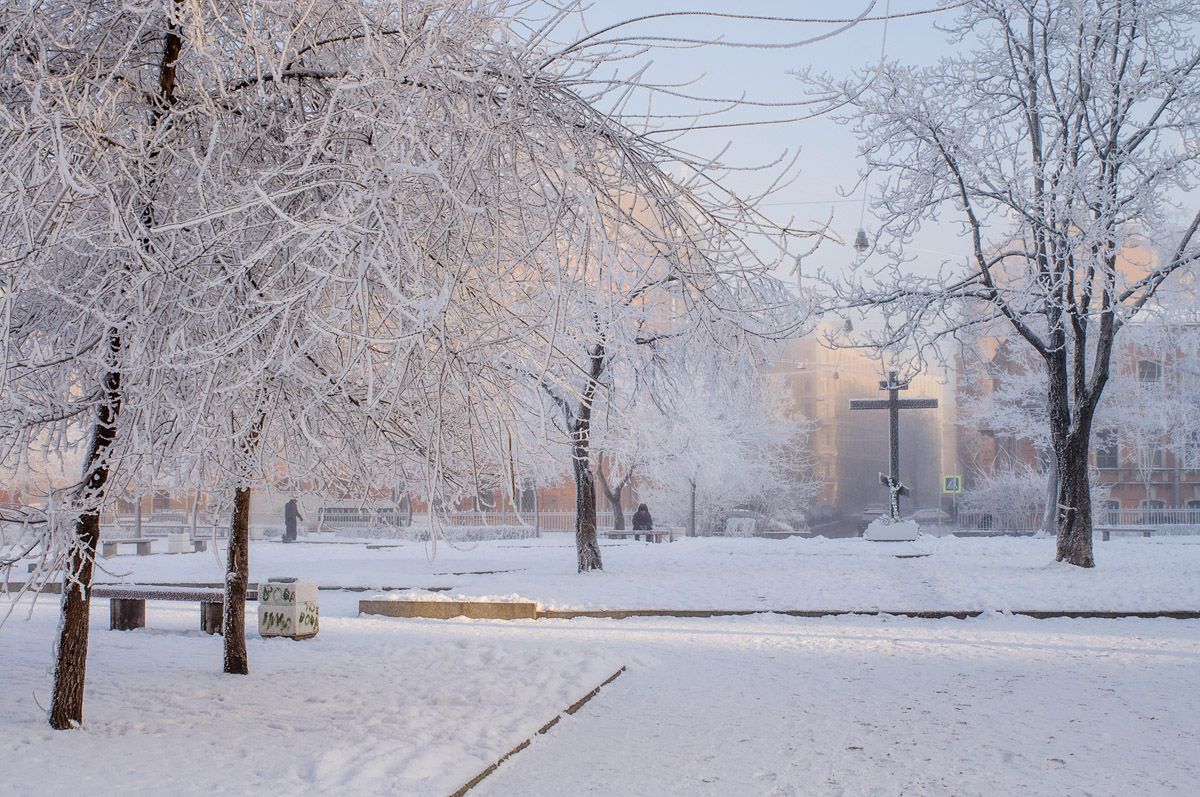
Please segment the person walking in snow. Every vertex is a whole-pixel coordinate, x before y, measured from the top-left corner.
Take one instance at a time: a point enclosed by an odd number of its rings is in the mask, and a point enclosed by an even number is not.
[[[641,502],[638,508],[632,519],[632,525],[635,541],[639,540],[639,536],[636,532],[643,531],[648,532],[653,530],[653,523],[651,515],[646,504]],[[650,536],[648,533],[645,538],[650,542]]]
[[[282,541],[285,542],[294,542],[297,538],[297,523],[303,519],[299,511],[297,501],[293,498],[286,503],[284,509],[285,530]]]

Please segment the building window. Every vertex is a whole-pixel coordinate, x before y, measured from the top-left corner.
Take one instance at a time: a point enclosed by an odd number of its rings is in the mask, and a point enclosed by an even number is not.
[[[1137,377],[1139,382],[1146,383],[1161,383],[1163,374],[1163,368],[1160,362],[1153,360],[1144,359],[1137,362]]]
[[[1097,469],[1119,469],[1119,446],[1116,434],[1110,430],[1100,433],[1096,447],[1095,459]]]
[[[1140,445],[1137,450],[1137,462],[1140,469],[1145,470],[1160,469],[1164,467],[1164,449],[1156,443]]]
[[[172,508],[172,501],[170,493],[165,490],[155,490],[152,497],[152,512],[156,513],[170,511]]]
[[[1183,459],[1183,466],[1186,470],[1195,471],[1200,471],[1200,430],[1195,430],[1188,433],[1184,444]]]

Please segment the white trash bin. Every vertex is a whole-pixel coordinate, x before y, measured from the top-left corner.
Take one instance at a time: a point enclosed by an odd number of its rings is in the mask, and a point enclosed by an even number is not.
[[[294,639],[306,639],[316,635],[319,628],[318,593],[317,585],[313,582],[289,578],[271,578],[259,587],[259,632],[261,637],[286,637]]]

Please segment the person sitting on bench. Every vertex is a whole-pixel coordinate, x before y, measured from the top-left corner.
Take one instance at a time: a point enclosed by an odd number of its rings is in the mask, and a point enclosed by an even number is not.
[[[637,532],[648,532],[653,530],[653,523],[651,515],[646,504],[641,502],[638,508],[632,519],[632,525],[635,541],[639,539]],[[646,536],[647,541],[652,541],[648,533]]]

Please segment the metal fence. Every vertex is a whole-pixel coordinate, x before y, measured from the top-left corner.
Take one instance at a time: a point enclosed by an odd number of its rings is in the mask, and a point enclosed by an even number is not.
[[[1185,507],[1165,508],[1114,509],[1097,508],[1093,517],[1094,526],[1121,526],[1153,528],[1162,533],[1176,533],[1183,534],[1200,533],[1200,508]],[[958,530],[969,531],[992,531],[1003,533],[1036,532],[1042,527],[1042,512],[970,512],[960,511],[955,521],[948,525]]]
[[[575,531],[576,512],[541,512],[537,513],[493,512],[450,512],[439,515],[441,524],[449,526],[528,526],[542,531],[559,532]],[[613,515],[611,511],[597,511],[597,529],[611,529],[613,525]],[[418,513],[413,516],[413,525],[428,525],[430,521],[428,513]],[[626,518],[626,525],[630,523],[631,513]]]
[[[1034,532],[1041,528],[1042,516],[1040,512],[973,512],[959,511],[955,521],[949,525],[956,530],[1005,533],[1025,533]]]
[[[1101,525],[1161,526],[1166,525],[1177,525],[1200,526],[1200,508],[1187,507],[1183,508],[1157,508],[1145,507],[1143,508],[1114,510],[1110,509],[1103,509],[1097,512],[1096,522]]]
[[[447,512],[436,515],[440,525],[448,527],[525,527],[546,532],[574,532],[576,517],[575,512],[560,512],[520,513],[510,512]],[[385,512],[377,515],[349,513],[338,515],[323,513],[318,523],[311,526],[313,531],[354,530],[388,527],[401,524],[390,522]],[[603,530],[612,528],[613,516],[611,511],[597,511],[597,528]],[[431,523],[430,514],[425,512],[413,512],[410,525],[416,527],[428,527]],[[626,516],[626,523],[630,523],[631,513]]]

